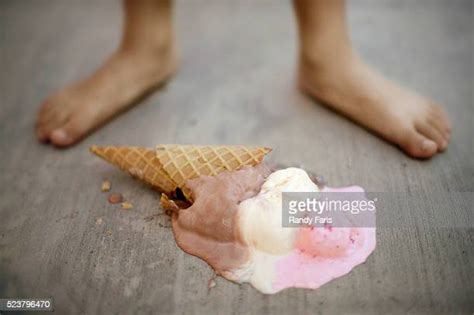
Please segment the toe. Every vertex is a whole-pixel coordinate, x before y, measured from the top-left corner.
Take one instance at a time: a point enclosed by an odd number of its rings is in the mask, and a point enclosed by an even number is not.
[[[51,134],[51,141],[54,145],[59,146],[64,146],[69,145],[71,141],[70,141],[68,133],[62,128],[58,128],[60,129],[55,129]]]
[[[451,132],[451,123],[449,119],[447,114],[442,110],[440,106],[436,105],[432,105],[431,107],[431,111],[429,117],[431,123],[437,126],[437,128],[443,132],[443,134],[450,134]]]
[[[80,121],[76,119],[72,119],[68,121],[64,125],[56,129],[51,132],[50,141],[55,145],[59,147],[63,147],[71,145],[77,142],[82,138],[84,134],[84,130],[81,126]]]
[[[47,142],[52,139],[51,138],[51,134],[57,127],[61,126],[61,124],[63,120],[56,116],[52,116],[47,120],[42,120],[37,122],[35,130],[38,140],[42,142]]]
[[[40,107],[39,111],[38,112],[35,127],[35,132],[37,137],[39,141],[43,142],[47,141],[47,134],[46,130],[49,122],[52,119],[50,119],[52,111],[51,112],[51,107],[48,102],[44,102]]]
[[[422,121],[424,122],[417,123],[415,127],[418,132],[430,140],[434,141],[437,145],[438,150],[441,151],[445,150],[445,149],[447,145],[447,140],[442,131],[438,129],[435,125],[431,124],[428,122]]]
[[[62,125],[67,118],[68,114],[64,107],[56,106],[50,104],[52,103],[46,103],[41,106],[40,112],[39,110],[36,121],[35,132],[38,140],[42,142],[46,142],[50,140],[51,134],[53,130]]]
[[[45,130],[45,125],[41,122],[38,121],[36,124],[35,128],[35,132],[37,139],[41,142],[47,142],[48,140],[48,135],[46,131]]]
[[[404,139],[401,142],[401,148],[405,151],[410,155],[416,158],[429,158],[436,154],[438,147],[437,143],[429,138],[420,133],[415,130],[411,130],[405,133]]]
[[[450,140],[451,134],[451,123],[446,113],[442,109],[441,107],[436,104],[431,106],[431,110],[428,116],[426,122],[434,128],[436,128],[438,134],[441,134],[445,141],[445,145],[440,147],[441,150],[445,150]]]
[[[427,119],[427,123],[431,126],[436,129],[438,133],[442,135],[443,139],[448,143],[451,136],[451,131],[449,127],[446,122],[438,118],[434,118],[432,117]]]

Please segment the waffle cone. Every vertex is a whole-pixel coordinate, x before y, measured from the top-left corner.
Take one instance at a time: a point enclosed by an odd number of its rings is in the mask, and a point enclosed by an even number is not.
[[[95,146],[91,147],[91,151],[100,157],[126,171],[167,194],[173,194],[176,188],[181,188],[188,200],[192,200],[185,184],[187,180],[203,175],[214,176],[226,170],[231,171],[237,170],[245,166],[254,166],[262,162],[264,156],[272,150],[266,147],[236,146],[214,146],[180,145],[159,145],[154,149],[135,147]]]
[[[245,166],[254,166],[262,162],[264,156],[272,150],[266,147],[234,146],[209,146],[187,145],[160,145],[156,147],[156,154],[164,169],[177,186],[183,189],[187,180],[203,175],[215,176],[225,170],[232,171],[237,170]]]
[[[90,151],[112,164],[129,173],[133,176],[141,180],[163,192],[171,195],[177,187],[164,170],[156,155],[156,151],[154,149],[138,147],[118,146],[91,146]]]

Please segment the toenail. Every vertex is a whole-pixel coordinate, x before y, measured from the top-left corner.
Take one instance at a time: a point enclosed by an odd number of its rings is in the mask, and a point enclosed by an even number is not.
[[[63,129],[57,129],[52,132],[51,137],[55,140],[59,142],[65,142],[68,137],[66,133]]]
[[[421,145],[422,152],[423,151],[431,151],[433,146],[433,142],[429,140],[424,140]]]

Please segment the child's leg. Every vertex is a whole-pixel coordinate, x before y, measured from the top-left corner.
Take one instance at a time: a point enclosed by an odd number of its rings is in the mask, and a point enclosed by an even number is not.
[[[116,52],[94,73],[88,78],[65,88],[49,97],[41,107],[38,115],[36,131],[38,138],[42,141],[49,141],[58,146],[65,146],[75,143],[118,113],[122,111],[147,92],[161,84],[172,75],[176,68],[176,53],[173,39],[172,16],[172,5],[171,0],[126,0],[124,4],[125,12],[125,22],[122,41]]]
[[[398,86],[381,76],[364,63],[352,50],[346,23],[343,0],[293,0],[298,23],[300,40],[299,84],[304,91],[366,128],[376,133],[385,139],[396,144],[412,156],[422,158],[430,157],[446,148],[450,138],[450,124],[444,112],[433,102],[411,91]]]

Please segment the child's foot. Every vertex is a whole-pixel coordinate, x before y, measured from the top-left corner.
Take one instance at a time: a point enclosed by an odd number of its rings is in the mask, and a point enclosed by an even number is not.
[[[38,114],[36,126],[36,133],[39,140],[44,142],[48,141],[58,146],[67,146],[77,142],[89,133],[106,122],[111,118],[131,105],[138,99],[167,80],[174,72],[176,68],[176,57],[173,51],[165,49],[157,52],[133,51],[117,52],[107,60],[103,66],[87,79],[76,83],[63,89],[49,97],[42,105]]]
[[[312,62],[305,60],[300,62],[299,79],[300,87],[307,93],[366,128],[374,132],[383,138],[397,145],[410,155],[417,158],[428,158],[437,153],[445,150],[450,139],[451,128],[450,123],[446,115],[437,104],[411,91],[399,87],[376,73],[361,61],[352,57],[346,62]]]

